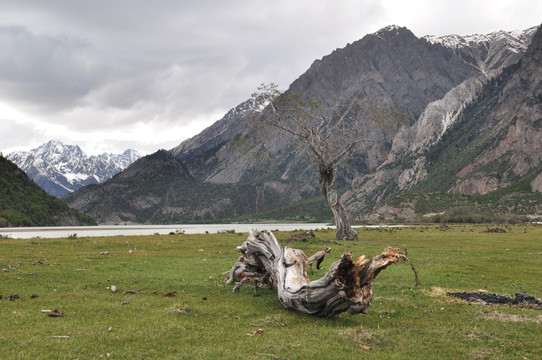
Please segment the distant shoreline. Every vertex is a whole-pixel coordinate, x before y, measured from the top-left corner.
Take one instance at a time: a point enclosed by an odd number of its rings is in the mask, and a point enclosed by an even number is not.
[[[70,236],[75,234],[79,237],[100,236],[123,236],[153,235],[156,234],[165,235],[173,233],[184,234],[197,234],[227,232],[238,232],[243,233],[252,230],[262,231],[263,230],[293,231],[298,230],[312,230],[324,228],[335,228],[325,223],[261,223],[259,224],[185,224],[163,225],[115,225],[81,226],[43,227],[32,227],[0,228],[0,236],[25,239],[38,237],[43,238],[58,238]]]

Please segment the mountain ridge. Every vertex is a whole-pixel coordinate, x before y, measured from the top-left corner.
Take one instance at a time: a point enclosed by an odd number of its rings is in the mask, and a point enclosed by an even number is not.
[[[85,185],[101,183],[107,180],[117,173],[123,170],[140,157],[136,150],[129,149],[120,154],[105,153],[98,155],[87,156],[78,145],[68,145],[56,140],[51,140],[29,151],[21,151],[9,153],[6,157],[15,163],[22,169],[39,185],[46,191],[54,196],[61,197],[76,190]]]
[[[456,200],[471,207],[482,206],[487,213],[500,214],[508,212],[521,215],[538,216],[542,213],[542,200],[540,182],[542,175],[542,80],[540,69],[542,65],[542,33],[539,29],[534,35],[531,43],[520,61],[504,69],[501,74],[491,79],[483,88],[481,92],[459,117],[440,142],[417,157],[415,161],[424,163],[425,176],[411,182],[412,190],[400,196],[404,201],[398,203],[392,199],[393,207],[386,203],[372,211],[372,218],[393,217],[400,212],[416,213],[415,209],[422,202],[427,212],[441,211],[428,205],[423,196],[415,194],[436,192],[445,193],[448,198],[456,193]],[[464,197],[459,200],[461,196],[469,196],[473,199],[469,204]]]
[[[463,36],[457,35],[447,35],[438,37],[429,35],[422,38],[434,44],[440,44],[445,47],[451,49],[465,61],[471,64],[475,67],[488,78],[495,76],[505,67],[518,61],[523,53],[526,51],[531,38],[537,30],[538,26],[534,26],[525,30],[503,31],[497,31],[487,34],[475,34]]]

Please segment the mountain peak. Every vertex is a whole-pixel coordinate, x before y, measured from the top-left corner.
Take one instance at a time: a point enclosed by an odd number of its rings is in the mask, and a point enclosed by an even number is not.
[[[376,32],[371,35],[384,39],[392,38],[397,36],[406,34],[407,35],[414,35],[408,28],[399,26],[397,25],[389,25],[387,26],[382,28]]]
[[[428,35],[423,37],[423,39],[434,45],[440,45],[452,51],[483,74],[487,78],[492,78],[498,75],[507,66],[517,63],[523,56],[529,45],[537,27],[532,27],[525,30],[519,31],[497,31],[487,34],[458,35],[456,34],[441,36],[440,37]]]
[[[542,49],[542,25],[539,26],[532,29],[535,29],[535,31],[531,41],[531,43],[527,52],[529,57],[530,56],[536,55],[540,58],[541,57]]]
[[[378,30],[376,33],[387,32],[398,32],[402,30],[402,29],[406,29],[406,27],[402,27],[397,25],[392,24],[384,27]]]
[[[137,151],[133,149],[126,149],[122,154],[123,157],[125,157],[130,160],[130,164],[131,163],[135,161],[141,157],[141,156],[138,151]]]
[[[51,160],[60,155],[65,154],[69,154],[72,156],[82,157],[86,157],[86,154],[82,151],[80,147],[76,145],[67,145],[58,140],[51,140],[46,143],[41,145],[37,148],[31,150],[31,151],[41,155],[44,159]]]

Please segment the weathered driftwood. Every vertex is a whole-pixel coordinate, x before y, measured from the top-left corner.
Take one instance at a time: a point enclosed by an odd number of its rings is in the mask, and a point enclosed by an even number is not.
[[[320,270],[320,266],[323,261],[325,257],[325,255],[329,254],[331,252],[331,248],[327,247],[325,250],[321,250],[316,253],[308,258],[307,260],[310,267],[311,273],[312,275],[313,273],[312,265],[315,261],[316,263],[316,268]]]
[[[242,254],[232,268],[226,280],[226,284],[230,284],[234,279],[240,281],[234,286],[233,292],[239,292],[240,288],[248,281],[254,281],[254,291],[256,294],[258,287],[258,283],[266,284],[272,288],[276,288],[276,285],[271,278],[265,267],[258,257],[251,255]],[[236,250],[242,251],[239,246]]]
[[[379,255],[369,260],[362,256],[354,262],[351,257],[351,252],[343,254],[341,258],[332,264],[328,272],[320,280],[310,281],[307,275],[308,258],[301,250],[281,246],[271,231],[251,232],[245,242],[235,250],[241,251],[241,256],[231,270],[227,283],[237,280],[242,280],[235,286],[234,291],[238,290],[241,285],[249,279],[268,284],[276,288],[280,302],[287,308],[303,313],[317,316],[328,317],[347,311],[351,314],[367,313],[372,299],[372,293],[371,284],[380,271],[392,264],[397,263],[401,258],[411,262],[404,254],[399,253],[399,249],[387,248]]]

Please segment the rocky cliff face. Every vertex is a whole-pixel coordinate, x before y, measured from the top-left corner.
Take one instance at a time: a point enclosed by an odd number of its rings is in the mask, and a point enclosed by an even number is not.
[[[536,31],[538,27],[533,27],[522,31],[499,31],[488,34],[478,34],[465,36],[455,35],[448,35],[440,37],[430,36],[426,36],[423,38],[434,44],[440,44],[445,47],[451,49],[457,55],[475,68],[487,78],[491,78],[499,75],[504,68],[519,61],[527,49],[533,35]]]
[[[262,110],[253,99],[249,99],[232,109],[221,119],[208,128],[204,130],[199,134],[185,141],[175,148],[171,149],[171,153],[179,160],[187,165],[194,176],[204,179],[212,177],[212,173],[218,172],[215,168],[225,161],[220,161],[214,157],[217,151],[226,144],[230,142],[243,131],[243,128]],[[228,183],[236,183],[239,179],[238,175],[231,178],[225,177],[221,182]]]
[[[512,193],[502,192],[503,200],[497,200],[506,204],[498,211],[506,211],[514,208],[521,213],[532,215],[542,210],[540,206],[531,206],[530,202],[537,200],[531,196],[515,204],[510,199],[519,196],[518,191],[540,191],[542,160],[542,77],[540,70],[542,66],[542,31],[538,30],[533,36],[530,45],[519,62],[503,69],[500,74],[486,80],[478,95],[468,103],[436,143],[418,154],[410,153],[410,165],[416,158],[415,165],[426,174],[421,179],[411,176],[411,185],[417,191],[443,192],[464,195],[482,195],[511,186]],[[370,193],[373,181],[362,185],[360,189],[365,188],[365,193],[358,192],[356,196],[366,195]],[[373,214],[383,214],[390,211],[389,206],[383,206],[376,209]],[[426,165],[421,168],[417,165],[422,162]],[[384,173],[376,177],[386,178]],[[364,205],[361,200],[356,206]],[[521,185],[521,181],[528,185]]]
[[[453,190],[460,193],[471,194],[479,193],[483,194],[508,185],[540,165],[542,158],[542,72],[542,31],[538,31],[533,38],[531,44],[518,68],[499,88],[500,92],[496,96],[496,104],[491,110],[489,117],[493,119],[494,126],[490,129],[484,129],[487,134],[493,134],[494,143],[477,156],[472,163],[461,169],[457,175],[457,181]]]
[[[470,104],[479,96],[484,85],[491,79],[499,75],[504,69],[520,61],[528,46],[536,28],[531,28],[524,31],[507,32],[501,31],[485,35],[458,36],[454,35],[439,37],[427,36],[423,38],[434,44],[441,45],[451,50],[463,60],[477,71],[476,75],[468,78],[450,90],[441,98],[428,104],[413,126],[402,128],[394,139],[394,144],[386,163],[396,161],[401,154],[419,153],[427,149],[438,141],[448,128],[452,126],[465,107]]]
[[[435,143],[454,122],[458,116],[480,93],[483,85],[489,80],[501,74],[504,69],[520,61],[527,48],[537,27],[533,27],[523,31],[504,32],[500,31],[484,35],[459,36],[455,35],[436,37],[426,36],[425,39],[434,44],[440,44],[450,49],[479,72],[476,76],[467,79],[456,87],[452,89],[442,98],[432,103],[427,106],[415,125],[415,129],[410,129],[410,136],[414,136],[408,151],[415,152],[426,149]]]
[[[439,46],[435,46],[424,40],[416,37],[411,31],[403,27],[389,26],[365,37],[314,62],[307,72],[291,85],[291,91],[300,92],[308,96],[327,100],[330,107],[334,107],[338,96],[345,98],[374,95],[371,100],[383,97],[380,101],[399,108],[415,120],[429,103],[443,97],[448,91],[476,73],[471,67],[453,54],[452,50]]]
[[[466,109],[474,103],[479,102],[483,91],[490,81],[494,81],[504,70],[521,60],[537,28],[531,28],[524,31],[508,32],[497,32],[487,35],[475,35],[463,37],[455,35],[438,38],[432,37],[424,37],[430,43],[448,48],[476,71],[475,75],[466,79],[457,86],[449,90],[442,98],[428,104],[422,113],[411,126],[401,128],[393,140],[393,144],[385,162],[374,172],[355,180],[351,190],[344,197],[350,200],[350,211],[364,217],[370,210],[395,193],[407,190],[424,180],[430,171],[427,167],[428,162],[424,153],[440,142],[444,134],[452,128],[457,120],[465,116]],[[504,183],[488,182],[478,179],[467,182],[463,185],[458,185],[452,189],[462,193],[485,193],[501,187]],[[451,188],[441,188],[440,191],[447,191]],[[480,134],[472,134],[473,139]],[[460,175],[468,173],[467,169]]]
[[[409,127],[403,127],[394,138],[392,148],[385,163],[388,164],[397,161],[406,154],[414,154],[423,152],[438,141],[446,131],[455,121],[468,104],[472,102],[479,94],[485,82],[483,78],[476,76],[466,80],[446,93],[442,99],[429,103],[415,123]]]

